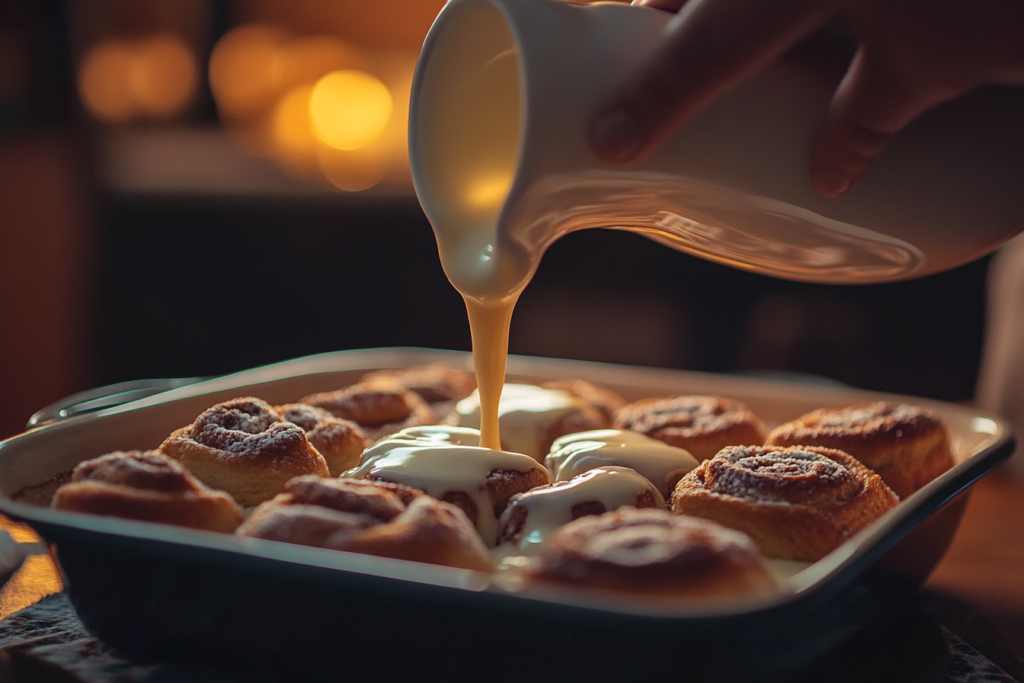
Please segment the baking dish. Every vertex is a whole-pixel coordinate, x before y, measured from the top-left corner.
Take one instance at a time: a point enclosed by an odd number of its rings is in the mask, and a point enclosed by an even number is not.
[[[903,400],[938,409],[950,427],[957,465],[819,562],[791,577],[790,591],[769,597],[692,606],[643,604],[570,592],[539,595],[514,592],[475,572],[45,509],[11,500],[12,493],[68,470],[80,461],[114,450],[153,447],[215,402],[250,394],[278,404],[352,383],[367,371],[439,362],[466,369],[472,364],[467,353],[418,349],[379,349],[336,352],[294,360],[183,386],[125,404],[48,422],[61,408],[35,419],[39,427],[0,443],[0,511],[35,528],[53,546],[70,597],[84,623],[104,642],[134,658],[205,657],[284,668],[296,676],[337,679],[347,667],[377,666],[388,678],[442,671],[451,678],[596,677],[681,674],[694,678],[765,680],[786,677],[841,642],[921,583],[947,548],[962,513],[968,487],[1013,452],[1013,437],[1007,424],[974,408],[837,387],[540,358],[509,357],[509,380],[585,379],[618,391],[628,400],[672,393],[718,394],[741,400],[768,423],[783,422],[811,409],[881,398]]]

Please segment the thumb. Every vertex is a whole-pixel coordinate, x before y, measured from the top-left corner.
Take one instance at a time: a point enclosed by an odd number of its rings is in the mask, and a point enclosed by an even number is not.
[[[838,197],[846,193],[858,183],[872,162],[888,145],[897,133],[926,110],[947,99],[949,95],[915,81],[905,80],[881,60],[874,58],[861,46],[834,95],[824,124],[815,144],[811,164],[813,181],[820,192],[831,197]]]

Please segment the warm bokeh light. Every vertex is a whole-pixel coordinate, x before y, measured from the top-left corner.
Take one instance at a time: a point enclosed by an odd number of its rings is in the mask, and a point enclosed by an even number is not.
[[[319,155],[321,171],[330,183],[339,189],[350,192],[357,192],[372,188],[383,179],[387,169],[387,160],[378,150],[364,149],[345,151],[328,147],[322,150]]]
[[[253,23],[232,29],[218,41],[211,56],[209,71],[211,89],[227,131],[252,154],[273,156],[292,175],[325,179],[341,190],[356,192],[385,183],[408,189],[410,178],[407,147],[408,104],[416,53],[410,50],[376,50],[370,54],[337,36],[318,34],[296,37],[269,25]]]
[[[393,53],[386,55],[378,55],[374,65],[376,74],[387,87],[393,101],[392,114],[379,140],[374,144],[389,161],[386,179],[408,187],[411,180],[408,162],[408,112],[412,80],[417,57],[417,53]]]
[[[379,79],[367,73],[353,70],[331,72],[319,80],[313,89],[311,100],[311,112],[314,128],[319,138],[326,144],[337,149],[352,150],[365,147],[379,138],[390,118],[393,104],[388,90]]]
[[[211,54],[209,69],[210,85],[220,112],[229,118],[244,118],[272,105],[279,91],[279,50],[285,42],[286,34],[271,27],[256,25],[249,25],[237,28],[224,35],[217,43]]]
[[[80,97],[86,109],[95,117],[103,122],[118,123],[127,121],[135,116],[138,110],[131,84],[131,74],[135,60],[134,50],[129,43],[118,41],[108,41],[96,45],[86,53],[79,68],[78,77],[78,88]]]
[[[279,102],[274,111],[273,124],[274,147],[280,157],[292,167],[315,166],[319,142],[313,130],[310,115],[310,102],[312,87],[307,85],[295,88],[286,94]]]
[[[183,112],[191,103],[195,92],[197,72],[196,58],[189,46],[178,36],[162,35],[135,42],[115,40],[101,42],[91,48],[81,61],[78,76],[79,93],[84,106],[97,119],[110,123],[122,123],[137,117],[170,118]]]
[[[467,202],[471,207],[481,209],[491,209],[499,207],[506,197],[511,187],[512,181],[512,176],[508,174],[500,175],[486,175],[478,179],[468,187],[465,197]]]
[[[130,88],[136,103],[142,113],[159,118],[170,118],[184,111],[191,102],[196,85],[197,65],[193,53],[182,39],[171,36],[160,36],[144,41],[137,46],[129,76]]]
[[[350,69],[366,70],[369,62],[363,53],[344,41],[335,37],[318,35],[293,39],[280,46],[275,55],[274,74],[277,84],[282,90],[287,90],[299,85],[312,84],[329,72]]]

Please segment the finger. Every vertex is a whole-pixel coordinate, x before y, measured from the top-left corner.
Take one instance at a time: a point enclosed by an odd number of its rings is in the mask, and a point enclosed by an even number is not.
[[[919,79],[904,79],[883,60],[871,56],[862,47],[857,53],[832,100],[827,116],[814,147],[811,163],[813,181],[820,192],[835,198],[846,193],[858,183],[872,162],[888,145],[897,132],[934,105],[951,98],[952,94],[922,84]]]
[[[649,151],[712,100],[765,65],[833,15],[839,0],[689,0],[669,23],[663,39],[652,55],[633,73],[598,112],[589,129],[591,145],[600,156],[612,161],[623,162],[632,160]]]

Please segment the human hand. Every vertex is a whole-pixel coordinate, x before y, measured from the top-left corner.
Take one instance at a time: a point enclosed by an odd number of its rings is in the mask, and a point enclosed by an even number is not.
[[[590,142],[601,157],[624,164],[647,154],[712,101],[753,74],[832,18],[842,16],[857,35],[859,47],[834,95],[810,160],[813,181],[821,193],[837,198],[856,185],[872,161],[901,129],[932,107],[987,84],[1024,85],[1024,3],[1019,0],[735,0],[633,0],[637,4],[676,12],[654,54],[621,85],[590,125]]]

